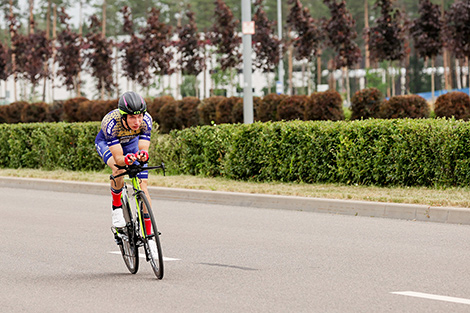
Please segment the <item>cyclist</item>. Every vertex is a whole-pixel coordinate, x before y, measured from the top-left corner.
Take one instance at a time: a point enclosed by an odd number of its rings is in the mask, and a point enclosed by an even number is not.
[[[100,156],[103,160],[112,170],[112,175],[115,176],[123,171],[118,169],[115,164],[122,165],[130,165],[136,162],[146,162],[149,158],[148,152],[150,144],[150,140],[152,127],[152,119],[150,114],[146,112],[147,108],[145,100],[138,94],[132,91],[127,91],[119,99],[118,104],[118,108],[108,113],[103,119],[101,125],[101,129],[95,139],[95,147]],[[124,177],[119,177],[111,182],[112,206],[112,223],[114,227],[121,228],[126,226],[122,208],[121,195],[124,183]],[[150,203],[150,198],[147,187],[148,183],[148,171],[143,171],[136,176],[141,180],[141,188],[145,193]],[[144,214],[144,220],[147,233],[151,235],[151,222],[145,207]]]

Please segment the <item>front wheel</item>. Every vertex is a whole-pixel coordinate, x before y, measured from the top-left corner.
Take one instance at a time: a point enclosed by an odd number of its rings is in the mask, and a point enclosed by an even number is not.
[[[155,218],[152,211],[148,199],[142,191],[139,196],[139,207],[143,217],[143,204],[147,209],[148,213],[151,220],[152,228],[152,234],[147,234],[145,229],[145,235],[144,244],[147,258],[150,263],[155,274],[158,279],[162,279],[164,274],[164,268],[163,257],[160,240]],[[151,246],[155,246],[152,250]]]
[[[120,236],[123,244],[119,245],[123,259],[128,269],[131,274],[136,274],[138,270],[139,266],[139,258],[138,247],[136,243],[136,234],[134,230],[134,224],[127,197],[123,197],[122,206],[124,213],[125,218],[127,225],[124,229],[119,230]]]

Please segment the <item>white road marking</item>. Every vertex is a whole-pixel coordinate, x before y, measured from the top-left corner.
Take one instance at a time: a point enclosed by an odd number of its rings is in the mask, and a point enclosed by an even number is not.
[[[438,295],[429,294],[417,292],[409,291],[405,291],[403,292],[390,292],[393,294],[408,296],[422,298],[434,300],[444,301],[457,303],[466,304],[470,304],[470,299],[461,298],[453,297]]]
[[[181,259],[173,258],[163,257],[163,260],[166,261],[177,261]],[[121,255],[121,252],[119,251],[110,251],[107,253]],[[139,257],[141,258],[145,258],[145,254],[143,253],[139,253]]]

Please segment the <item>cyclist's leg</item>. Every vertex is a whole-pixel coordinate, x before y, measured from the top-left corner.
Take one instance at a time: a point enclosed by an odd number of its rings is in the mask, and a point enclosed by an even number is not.
[[[122,209],[122,205],[121,198],[122,190],[124,183],[124,177],[119,177],[114,180],[116,181],[110,180],[111,187],[112,201],[112,219],[114,227],[125,227],[125,221]],[[121,172],[114,164],[116,164],[107,144],[105,140],[98,140],[94,142],[97,151],[104,162],[106,164],[112,169],[112,174],[115,176]]]

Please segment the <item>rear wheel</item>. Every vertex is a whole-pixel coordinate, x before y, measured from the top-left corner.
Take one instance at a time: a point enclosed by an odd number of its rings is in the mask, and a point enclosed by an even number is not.
[[[136,237],[134,229],[134,224],[127,197],[123,197],[122,206],[124,212],[124,216],[126,220],[126,227],[118,231],[122,240],[122,245],[120,245],[120,248],[123,259],[130,273],[135,274],[137,273],[139,266],[139,258],[138,247],[136,243],[137,238]]]
[[[148,200],[143,192],[139,194],[139,207],[141,211],[141,214],[143,214],[143,204],[146,207],[151,220],[152,226],[152,234],[146,234],[145,243],[145,248],[147,257],[157,278],[162,280],[164,273],[164,266],[163,257],[159,235],[159,234],[155,219]],[[152,253],[149,245],[153,245],[156,247]]]

